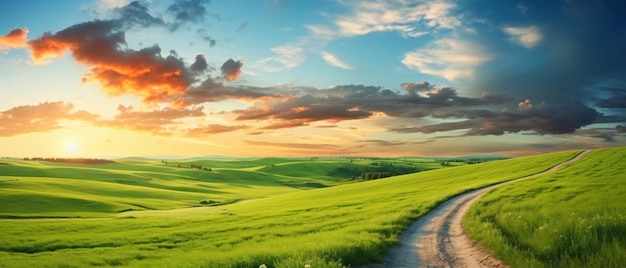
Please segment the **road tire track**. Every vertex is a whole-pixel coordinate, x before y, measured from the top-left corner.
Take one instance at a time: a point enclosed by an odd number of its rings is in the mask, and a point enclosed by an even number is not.
[[[488,191],[498,186],[523,180],[550,173],[581,159],[591,151],[586,150],[575,157],[540,173],[493,185],[464,193],[446,201],[435,208],[414,222],[400,235],[398,245],[391,248],[389,253],[382,264],[375,264],[361,267],[365,268],[398,267],[478,267],[494,267],[503,268],[508,266],[490,255],[488,251],[479,245],[468,236],[462,226],[461,221],[467,211],[475,201]]]

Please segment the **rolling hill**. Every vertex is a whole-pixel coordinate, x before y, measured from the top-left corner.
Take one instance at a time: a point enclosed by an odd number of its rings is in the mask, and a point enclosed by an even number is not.
[[[306,264],[316,267],[336,267],[360,265],[380,261],[389,247],[397,241],[399,233],[413,221],[440,203],[462,192],[536,173],[573,157],[581,151],[572,151],[443,168],[438,162],[423,159],[402,163],[397,160],[385,160],[392,165],[436,170],[395,176],[374,181],[361,181],[331,176],[340,168],[373,168],[383,166],[381,160],[359,160],[263,159],[242,161],[232,160],[220,167],[215,160],[196,159],[171,161],[166,164],[159,161],[109,164],[94,166],[70,166],[66,164],[16,161],[4,161],[8,165],[0,165],[0,214],[5,216],[0,221],[0,263],[12,267],[49,266],[53,267],[92,266],[223,267],[258,267],[262,264],[272,267],[302,267]],[[211,171],[187,168],[191,164],[211,167]]]

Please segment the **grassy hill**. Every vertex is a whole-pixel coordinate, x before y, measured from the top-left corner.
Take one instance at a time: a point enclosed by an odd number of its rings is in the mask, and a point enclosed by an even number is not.
[[[168,209],[198,206],[202,200],[209,200],[215,204],[231,203],[243,199],[260,198],[292,191],[298,188],[286,187],[277,177],[265,173],[228,170],[211,172],[200,170],[177,168],[148,163],[134,164],[121,163],[98,165],[82,165],[27,161],[15,161],[0,167],[0,185],[3,189],[0,200],[4,205],[0,205],[0,215],[18,215],[91,216],[103,216],[113,213],[127,210]]]
[[[581,161],[572,164],[556,172],[529,180],[502,186],[487,194],[472,207],[464,220],[471,236],[493,251],[496,256],[515,267],[623,267],[626,263],[626,161],[626,148],[614,148],[593,151]]]
[[[332,267],[351,266],[380,261],[389,246],[396,242],[399,233],[413,221],[438,204],[455,195],[473,189],[539,172],[576,155],[578,151],[542,155],[447,168],[356,183],[342,183],[330,180],[329,172],[355,164],[365,168],[382,167],[382,160],[360,159],[354,160],[342,159],[342,165],[333,167],[331,162],[317,163],[315,168],[302,164],[310,159],[284,161],[260,160],[256,163],[232,162],[230,167],[224,168],[198,160],[161,163],[122,163],[83,167],[82,173],[61,164],[16,161],[0,166],[0,211],[5,215],[32,217],[27,219],[0,219],[0,266],[15,267],[131,266],[146,267],[257,267],[262,263],[270,267],[303,267],[305,263],[315,267]],[[214,166],[213,171],[185,168],[185,163]],[[209,199],[218,201],[222,205],[194,207],[199,201]],[[292,187],[294,182],[319,184],[332,187]],[[421,160],[402,164],[397,160],[384,160],[394,165],[416,166]],[[35,218],[50,215],[79,216],[84,218]],[[100,210],[93,210],[89,202],[103,203]],[[438,162],[430,161],[430,168],[441,167]],[[15,200],[24,200],[21,206],[15,205]]]
[[[405,173],[440,168],[439,162],[431,159],[422,159],[393,166],[390,160],[379,161],[363,160],[354,162],[349,159],[309,159],[265,158],[252,160],[194,159],[165,161],[140,158],[126,158],[110,164],[77,164],[41,161],[4,160],[0,166],[0,201],[7,205],[0,205],[0,217],[42,217],[49,216],[62,217],[100,217],[123,211],[140,210],[159,210],[194,207],[204,205],[222,205],[250,199],[263,198],[296,191],[332,186],[349,182],[354,178],[359,178],[362,172],[380,170],[379,164],[390,162],[384,169],[400,173]],[[206,168],[190,168],[194,165]]]

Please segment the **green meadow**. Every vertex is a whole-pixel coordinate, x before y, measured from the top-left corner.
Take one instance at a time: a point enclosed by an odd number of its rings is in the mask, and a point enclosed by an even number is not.
[[[571,151],[467,165],[453,159],[445,159],[448,165],[441,165],[442,159],[412,158],[382,159],[315,158],[289,159],[196,159],[174,160],[125,159],[112,164],[84,165],[1,159],[0,171],[0,267],[82,267],[86,266],[165,267],[259,267],[262,263],[269,267],[332,267],[355,266],[382,261],[389,247],[397,242],[398,236],[409,224],[443,201],[466,191],[540,172],[577,155],[581,151]],[[384,172],[395,176],[382,179],[365,181],[359,179],[359,173]]]
[[[474,204],[464,219],[464,224],[472,237],[491,250],[496,257],[515,267],[624,267],[626,263],[626,164],[626,148],[613,148],[593,151],[580,161],[574,163],[556,172],[508,185],[503,185],[488,193]]]

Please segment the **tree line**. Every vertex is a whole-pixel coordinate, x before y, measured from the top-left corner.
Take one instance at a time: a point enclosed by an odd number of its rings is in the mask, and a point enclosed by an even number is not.
[[[38,161],[57,162],[62,163],[85,164],[103,164],[116,163],[113,161],[108,159],[90,158],[66,158],[50,157],[46,158],[42,157],[26,157],[22,160],[29,161]]]
[[[203,167],[202,165],[196,164],[190,164],[188,167],[192,169],[198,169],[208,171],[212,171],[212,168],[208,167]],[[185,166],[184,166],[179,163],[175,165],[175,166],[179,168],[185,168]],[[161,164],[162,163],[166,165],[169,165],[169,162],[164,160],[161,160]]]

